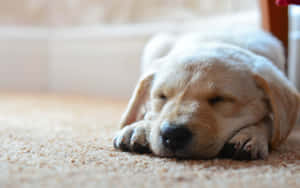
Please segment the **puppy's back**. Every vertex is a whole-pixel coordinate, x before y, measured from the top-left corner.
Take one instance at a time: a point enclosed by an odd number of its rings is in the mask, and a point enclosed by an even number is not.
[[[270,34],[260,30],[243,29],[238,31],[225,31],[205,33],[203,32],[195,32],[182,34],[162,33],[155,36],[150,40],[144,49],[142,60],[142,73],[148,72],[150,68],[151,69],[156,69],[160,66],[161,62],[154,60],[162,58],[166,56],[172,52],[183,49],[187,50],[186,49],[190,46],[198,46],[205,45],[208,43],[223,43],[233,45],[250,51],[256,54],[264,57],[270,60],[277,67],[283,72],[285,72],[284,68],[285,66],[285,59],[284,50],[282,45],[280,41]]]
[[[207,43],[212,42],[216,42],[225,43],[233,45],[249,50],[258,55],[264,56],[273,62],[278,68],[284,72],[285,60],[284,49],[280,41],[270,34],[265,32],[261,30],[244,30],[240,31],[227,31],[207,33],[192,33],[186,34],[179,38],[176,44],[180,46],[184,44],[181,43],[199,43],[200,46],[203,42]]]

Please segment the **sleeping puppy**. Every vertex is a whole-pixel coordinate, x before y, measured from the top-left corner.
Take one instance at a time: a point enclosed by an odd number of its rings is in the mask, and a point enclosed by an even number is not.
[[[271,148],[276,148],[287,138],[295,123],[298,115],[299,99],[297,91],[284,75],[284,66],[285,60],[283,48],[279,41],[269,34],[262,31],[254,31],[250,32],[239,32],[228,34],[206,34],[192,33],[179,36],[168,34],[162,34],[155,37],[146,45],[142,59],[142,75],[134,91],[127,108],[120,122],[121,130],[114,139],[114,148],[134,152],[152,152],[156,155],[166,157],[209,159],[221,155],[235,159],[266,159]]]

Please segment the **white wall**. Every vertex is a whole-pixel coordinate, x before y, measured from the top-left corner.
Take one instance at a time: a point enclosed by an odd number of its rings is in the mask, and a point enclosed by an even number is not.
[[[168,22],[172,21],[179,22],[183,22],[205,16],[223,14],[235,11],[245,11],[257,8],[257,1],[253,0],[168,0],[0,0],[0,25],[7,24],[34,26],[82,26],[100,24],[110,24],[115,23],[120,24],[129,23],[127,24],[157,22]]]
[[[142,49],[148,39],[154,34],[162,31],[167,32],[174,32],[214,30],[218,30],[222,28],[232,28],[242,24],[258,26],[258,15],[254,12],[237,15],[214,18],[204,19],[194,22],[187,22],[183,24],[174,23],[164,24],[159,24],[111,25],[92,27],[82,27],[57,29],[40,28],[0,27],[0,90],[39,91],[61,93],[72,93],[94,95],[106,95],[115,97],[126,98],[130,96],[133,89],[139,76],[140,66],[139,66]]]
[[[144,45],[149,36],[148,34],[138,35],[135,29],[128,27],[129,31],[119,32],[127,29],[120,27],[118,28],[112,28],[106,31],[104,29],[90,28],[93,32],[91,32],[87,29],[69,29],[57,30],[53,33],[51,41],[51,60],[49,66],[49,90],[57,92],[73,92],[87,94],[107,95],[117,97],[124,97],[129,96],[139,76],[139,62],[141,53]],[[116,33],[113,31],[119,31]]]
[[[257,14],[239,13],[240,11],[257,10],[257,2],[252,0],[208,0],[101,0],[0,0],[0,90],[36,91],[49,92],[71,92],[95,95],[106,95],[118,97],[129,97],[135,85],[139,75],[139,63],[142,49],[148,39],[156,33],[164,31],[179,32],[220,28],[220,24],[231,26],[235,24],[257,25]],[[228,16],[220,16],[216,19],[206,17],[216,15],[226,15]],[[238,13],[232,16],[233,12]]]
[[[48,86],[48,68],[47,68],[49,59],[48,48],[48,31],[39,29],[19,28],[1,28],[0,31],[0,90],[18,90],[41,91],[45,91]]]

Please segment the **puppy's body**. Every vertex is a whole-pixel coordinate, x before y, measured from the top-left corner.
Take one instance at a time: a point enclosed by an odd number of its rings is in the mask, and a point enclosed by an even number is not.
[[[275,148],[286,138],[293,126],[297,117],[299,100],[297,92],[283,74],[284,68],[284,53],[280,42],[272,36],[261,31],[256,32],[243,32],[228,34],[221,34],[207,35],[195,33],[179,36],[164,34],[155,37],[146,45],[142,61],[142,75],[137,87],[122,118],[121,123],[122,130],[115,139],[115,147],[125,150],[138,151],[149,150],[160,156],[209,158],[217,156],[226,144],[231,144],[236,149],[232,152],[225,151],[226,156],[239,159],[246,154],[250,159],[265,158],[268,154],[268,144]]]
[[[168,54],[172,51],[176,54],[175,50],[182,51],[187,50],[193,46],[201,46],[214,43],[224,44],[231,45],[242,48],[245,50],[248,50],[256,54],[267,58],[277,67],[281,70],[284,71],[285,60],[283,47],[279,41],[269,34],[262,31],[242,31],[232,32],[232,30],[230,34],[222,32],[220,33],[215,32],[210,34],[211,33],[190,33],[178,36],[169,34],[160,34],[152,38],[146,46],[144,50],[142,61],[142,72],[148,71],[154,65],[148,65],[153,63],[153,59],[159,58],[164,56]]]

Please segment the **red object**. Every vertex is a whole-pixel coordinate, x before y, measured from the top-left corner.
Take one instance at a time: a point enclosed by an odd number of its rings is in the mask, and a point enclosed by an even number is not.
[[[280,6],[287,6],[291,4],[300,5],[300,0],[276,0],[276,4]]]

